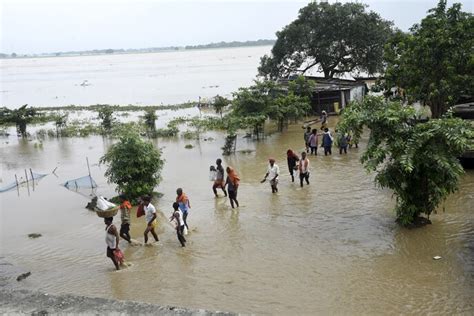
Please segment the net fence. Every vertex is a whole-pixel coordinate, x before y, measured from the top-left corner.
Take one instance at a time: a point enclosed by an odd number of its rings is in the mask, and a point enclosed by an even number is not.
[[[48,175],[49,174],[43,174],[32,172],[30,172],[30,177],[26,178],[19,178],[21,179],[17,182],[16,180],[5,185],[0,187],[0,193],[9,191],[19,186],[28,182],[29,181],[39,180]]]
[[[95,188],[98,186],[97,185],[93,178],[89,175],[86,176],[69,180],[64,183],[64,186],[69,189],[89,188]]]

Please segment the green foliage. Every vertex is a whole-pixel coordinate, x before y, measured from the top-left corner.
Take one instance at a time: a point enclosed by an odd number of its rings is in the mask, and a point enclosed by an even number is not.
[[[382,98],[368,97],[363,102],[350,104],[345,110],[338,125],[341,133],[361,130],[362,126],[367,126],[370,130],[370,137],[367,148],[360,160],[368,171],[376,171],[376,181],[380,186],[392,189],[397,198],[396,209],[398,220],[402,225],[411,225],[423,213],[429,216],[435,209],[448,195],[456,190],[459,178],[463,174],[463,170],[457,158],[461,155],[466,148],[469,137],[473,137],[473,131],[468,123],[460,119],[447,116],[440,119],[433,119],[423,123],[416,120],[417,113],[412,106],[404,106],[398,102],[384,102]]]
[[[222,117],[223,112],[224,108],[230,104],[232,102],[224,97],[217,95],[214,100],[212,104],[212,106],[217,114],[218,114]]]
[[[112,125],[114,120],[113,115],[113,108],[107,105],[102,105],[98,110],[98,118],[102,120],[101,125],[104,130],[104,132],[108,133],[112,129]]]
[[[377,14],[373,12],[366,12],[366,6],[359,3],[338,3],[330,4],[326,2],[319,3],[315,1],[302,8],[297,19],[277,33],[277,40],[272,49],[271,56],[265,55],[261,60],[261,64],[259,68],[259,74],[268,78],[279,78],[286,77],[295,73],[304,73],[308,70],[317,66],[319,71],[323,72],[326,78],[331,78],[337,75],[357,70],[367,72],[371,74],[381,70],[382,66],[383,47],[391,32],[391,22],[385,21]]]
[[[287,95],[283,95],[278,97],[270,108],[270,118],[275,119],[278,123],[278,130],[282,131],[285,123],[289,120],[295,120],[306,115],[310,110],[311,108],[309,100],[307,97],[301,97],[296,95],[290,91]]]
[[[146,128],[150,131],[155,131],[156,129],[155,122],[157,119],[156,111],[154,109],[150,108],[145,110],[144,119]]]
[[[464,95],[470,96],[474,95],[474,19],[471,13],[461,11],[461,5],[457,3],[453,4],[451,8],[447,9],[446,0],[440,0],[436,8],[431,9],[428,14],[420,23],[413,26],[408,34],[397,32],[385,46],[385,59],[387,63],[387,69],[385,75],[388,87],[396,86],[405,90],[411,100],[419,100],[430,106],[433,117],[437,118],[444,114],[449,106],[456,104],[460,97]]]
[[[221,149],[223,150],[223,155],[230,155],[231,153],[235,153],[236,149],[237,135],[231,132],[226,136],[224,145]]]
[[[288,87],[289,91],[298,96],[303,97],[307,97],[309,100],[312,97],[315,86],[315,82],[311,80],[308,80],[302,75],[298,76],[293,80],[289,80]]]
[[[26,137],[27,133],[26,129],[28,124],[33,122],[35,118],[39,116],[39,113],[33,108],[30,107],[26,104],[17,109],[11,110],[4,107],[0,109],[0,124],[8,124],[12,123],[16,125],[17,131],[22,137]]]
[[[142,195],[151,193],[160,180],[160,175],[164,162],[161,158],[161,151],[155,148],[153,144],[144,140],[134,131],[126,131],[120,137],[119,142],[111,146],[106,153],[100,160],[100,164],[107,164],[107,168],[105,175],[110,183],[115,183],[117,192],[124,192],[130,199],[135,199]]]

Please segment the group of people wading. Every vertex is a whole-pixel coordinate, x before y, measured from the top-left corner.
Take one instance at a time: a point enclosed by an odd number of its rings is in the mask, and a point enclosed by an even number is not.
[[[123,259],[123,255],[119,249],[119,241],[120,236],[130,244],[132,244],[132,240],[130,234],[130,227],[131,223],[130,218],[131,204],[127,199],[125,195],[119,195],[121,204],[119,208],[121,219],[121,226],[119,232],[113,223],[113,217],[104,218],[106,236],[105,239],[107,247],[107,255],[112,261],[116,269],[120,270],[120,264]],[[181,188],[176,189],[177,196],[176,200],[172,205],[173,210],[169,220],[174,224],[178,240],[183,248],[186,244],[186,240],[185,236],[188,230],[187,217],[191,206],[188,198]],[[148,242],[150,232],[156,243],[159,239],[155,229],[157,225],[157,218],[156,209],[152,203],[150,196],[144,196],[139,199],[139,204],[137,210],[137,217],[144,216],[146,227],[143,234],[145,246]]]
[[[321,133],[307,125],[304,135],[304,139],[306,151],[301,152],[301,158],[290,148],[287,152],[287,163],[292,182],[295,182],[295,173],[298,172],[301,188],[305,183],[309,186],[310,170],[310,162],[307,154],[317,155],[320,135],[322,139],[321,147],[323,147],[325,156],[332,154],[331,148],[334,140],[327,126],[327,115],[323,113],[321,121]],[[132,207],[126,196],[120,195],[120,208],[121,224],[120,231],[114,226],[112,217],[105,218],[106,232],[107,255],[113,262],[118,271],[123,256],[118,247],[120,237],[132,244],[130,233],[130,211]],[[216,159],[216,166],[210,166],[210,179],[213,183],[212,188],[215,197],[219,197],[219,190],[228,198],[232,208],[239,207],[237,196],[240,180],[238,174],[231,166],[223,167],[221,159]],[[172,206],[173,210],[169,220],[174,224],[178,240],[183,248],[185,246],[188,227],[187,218],[191,207],[189,199],[181,187],[176,192],[176,199]],[[144,216],[146,224],[144,235],[144,244],[148,243],[148,236],[150,232],[156,243],[159,241],[156,231],[157,221],[156,209],[151,202],[151,196],[145,196],[139,199],[139,205],[137,211],[137,217]],[[269,163],[262,183],[268,179],[273,193],[277,193],[280,170],[274,158],[269,158]],[[337,135],[340,154],[347,153],[347,147],[352,143],[349,135]]]

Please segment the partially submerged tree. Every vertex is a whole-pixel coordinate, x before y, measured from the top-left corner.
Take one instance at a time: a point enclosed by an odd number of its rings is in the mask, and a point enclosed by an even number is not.
[[[29,107],[25,104],[19,108],[12,110],[5,108],[0,109],[0,124],[8,124],[13,123],[16,125],[17,133],[23,137],[27,137],[27,124],[31,123],[39,114],[34,108]]]
[[[161,151],[150,142],[143,140],[136,131],[130,130],[126,130],[120,137],[119,141],[110,147],[105,155],[101,157],[100,163],[108,165],[105,175],[109,183],[115,183],[117,192],[125,193],[130,199],[135,200],[139,197],[146,194],[151,194],[160,181],[160,175],[164,162],[161,158]]]
[[[467,122],[448,116],[422,123],[416,120],[416,110],[410,106],[404,106],[399,102],[386,102],[381,98],[369,97],[358,103],[351,103],[344,111],[338,126],[342,133],[354,130],[360,130],[363,125],[370,129],[370,137],[367,148],[360,160],[367,170],[377,172],[375,180],[380,186],[392,189],[396,197],[396,205],[397,221],[405,226],[419,223],[420,215],[423,213],[429,216],[444,199],[456,190],[459,178],[464,173],[458,158],[466,148],[469,137],[473,137],[473,130]]]
[[[223,112],[224,108],[230,104],[232,102],[224,97],[217,95],[212,103],[212,106],[217,114],[218,114],[222,117]]]
[[[391,27],[392,23],[384,20],[375,12],[367,12],[365,5],[358,3],[338,3],[330,4],[326,2],[312,2],[300,10],[298,18],[277,33],[277,40],[271,51],[271,55],[262,57],[259,72],[261,76],[274,79],[288,76],[297,73],[302,74],[315,67],[320,71],[324,73],[324,77],[329,78],[345,73],[356,71],[364,71],[370,74],[376,73],[382,69],[383,48],[392,31]]]
[[[157,120],[156,110],[155,110],[151,108],[145,110],[144,119],[145,125],[148,131],[150,132],[154,132],[156,129],[155,121]]]
[[[447,8],[446,0],[440,0],[436,8],[429,10],[429,14],[418,24],[414,25],[408,34],[399,32],[387,43],[385,51],[385,57],[387,64],[386,77],[386,83],[389,88],[395,86],[404,89],[411,101],[420,101],[424,104],[430,106],[433,117],[440,117],[463,96],[474,96],[474,19],[472,14],[461,10],[461,4],[457,3],[453,4],[451,8]]]
[[[259,138],[259,134],[263,132],[263,125],[265,121],[269,116],[274,100],[278,93],[276,83],[269,81],[256,81],[254,86],[246,88],[239,88],[239,90],[233,94],[234,98],[232,104],[232,111],[231,115],[243,118],[246,124],[252,124],[254,130],[254,134]]]
[[[98,110],[98,118],[102,120],[101,125],[104,130],[104,132],[108,133],[111,131],[113,122],[114,120],[113,116],[113,112],[114,112],[112,107],[108,105],[102,105]]]
[[[304,116],[310,111],[311,107],[308,97],[302,97],[294,94],[293,92],[289,91],[287,95],[282,95],[275,99],[274,102],[270,108],[269,117],[277,121],[278,131],[283,131],[284,127],[288,124],[289,120],[295,120]]]

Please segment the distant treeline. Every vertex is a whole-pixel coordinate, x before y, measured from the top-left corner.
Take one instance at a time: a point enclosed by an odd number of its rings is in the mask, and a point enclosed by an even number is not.
[[[275,40],[272,40],[260,39],[256,41],[251,41],[239,42],[241,41],[224,42],[212,43],[203,45],[185,46],[185,49],[204,49],[217,48],[236,47],[257,46],[273,45],[275,42]]]
[[[109,49],[77,51],[58,52],[50,53],[24,55],[15,53],[10,54],[0,53],[0,59],[13,58],[49,57],[72,56],[92,55],[113,54],[142,53],[148,53],[168,51],[190,50],[195,49],[212,49],[217,48],[240,47],[260,46],[271,45],[275,44],[275,40],[260,39],[255,41],[246,41],[242,42],[238,41],[213,43],[202,45],[174,46],[145,48],[137,49]]]

